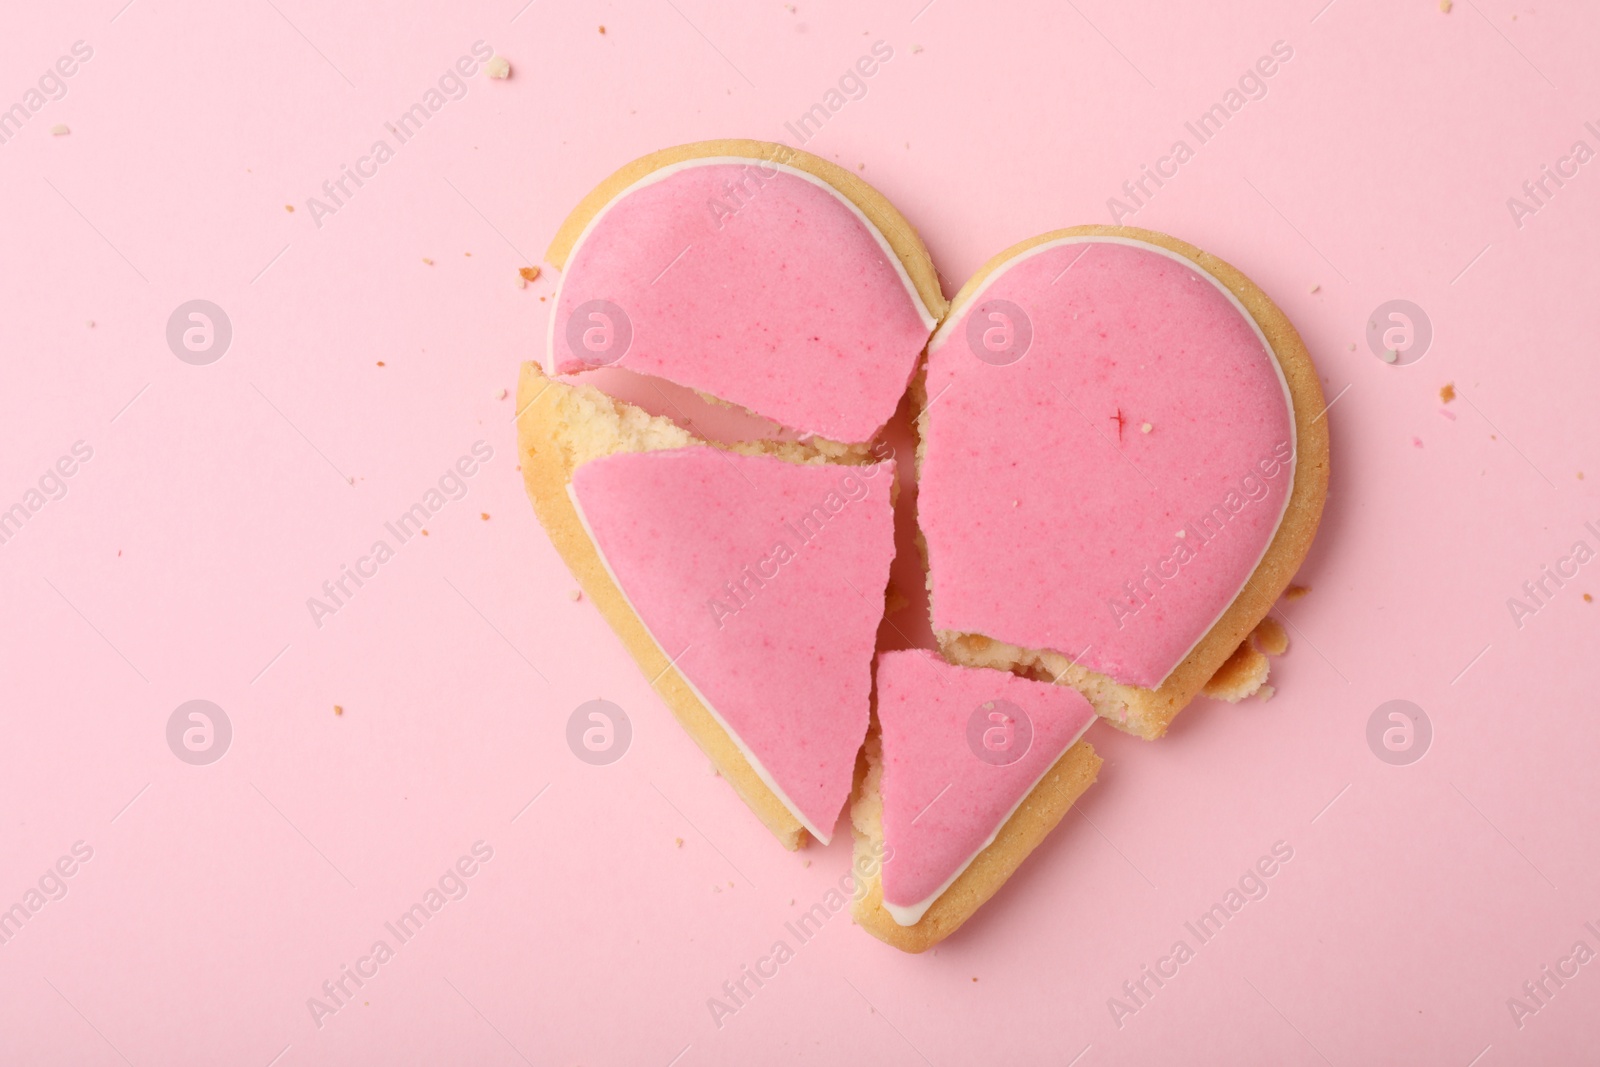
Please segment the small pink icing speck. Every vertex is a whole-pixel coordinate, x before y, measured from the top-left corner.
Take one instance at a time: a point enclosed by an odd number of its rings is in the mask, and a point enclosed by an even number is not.
[[[894,547],[890,487],[895,475],[893,461],[859,467],[796,464],[699,446],[669,451],[616,454],[588,462],[574,472],[571,494],[611,574],[657,643],[819,838],[827,841],[852,785],[856,754],[868,727],[872,656]]]
[[[552,323],[552,367],[563,374],[611,364],[705,392],[808,435],[855,442],[870,440],[894,412],[930,334],[931,320],[876,232],[837,193],[793,172],[753,160],[687,165],[633,187],[611,203],[586,230],[566,267]]]
[[[1034,785],[1095,719],[1093,709],[1076,690],[1022,679],[1008,672],[952,666],[923,649],[880,654],[876,674],[878,719],[881,727],[883,771],[881,785],[884,842],[893,850],[882,869],[883,899],[889,905],[910,909],[927,901],[970,862]]]
[[[1013,260],[942,328],[930,351],[928,427],[919,484],[919,519],[928,543],[934,629],[980,633],[1020,647],[1055,650],[1122,683],[1154,688],[1177,666],[1242,589],[1278,529],[1293,477],[1293,414],[1275,359],[1245,313],[1197,268],[1146,245],[1092,240],[1052,245]]]

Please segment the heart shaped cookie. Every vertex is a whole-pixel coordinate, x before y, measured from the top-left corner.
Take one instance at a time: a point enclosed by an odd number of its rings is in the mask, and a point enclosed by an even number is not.
[[[1297,333],[1265,296],[1229,265],[1159,233],[1091,226],[1043,235],[996,256],[947,306],[924,245],[892,205],[853,174],[801,151],[755,141],[717,141],[664,150],[622,168],[586,198],[557,232],[547,258],[564,271],[547,335],[547,369],[525,364],[517,396],[522,472],[535,509],[563,558],[666,702],[729,783],[787,848],[829,838],[854,781],[856,921],[891,945],[918,952],[946,937],[994,893],[1093,780],[1100,761],[1080,738],[1096,715],[1150,739],[1240,650],[1280,594],[1311,543],[1327,486],[1327,444],[1319,384]],[[939,653],[874,653],[892,557],[896,467],[880,435],[909,388],[918,412],[918,519]],[[605,366],[686,388],[775,424],[783,432],[723,445],[568,377]]]

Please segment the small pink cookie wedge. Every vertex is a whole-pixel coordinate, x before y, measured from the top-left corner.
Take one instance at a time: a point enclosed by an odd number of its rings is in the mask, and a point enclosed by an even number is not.
[[[804,436],[845,443],[870,442],[893,414],[945,304],[923,244],[899,213],[864,182],[835,165],[784,146],[751,141],[716,141],[667,150],[630,164],[582,202],[555,238],[548,257],[563,268],[548,340],[550,373],[569,374],[609,365],[676,383],[752,411]]]
[[[948,936],[992,896],[1094,780],[1101,761],[1080,738],[1096,717],[1086,699],[1071,688],[1027,680],[1006,672],[953,666],[925,650],[881,653],[876,670],[877,735],[867,744],[867,768],[852,811],[860,870],[879,870],[854,908],[855,920],[880,939],[906,951],[919,952]]]
[[[893,554],[892,462],[855,466],[803,464],[700,445],[670,450],[619,453],[588,461],[572,472],[569,496],[611,579],[660,650],[764,784],[810,835],[827,844],[851,787],[857,753],[868,726],[873,651]]]
[[[1326,497],[1328,452],[1321,388],[1303,344],[1287,318],[1246,278],[1223,261],[1164,235],[1115,227],[1078,227],[1026,241],[992,260],[959,294],[929,348],[921,431],[918,512],[927,547],[933,626],[945,655],[962,664],[1019,670],[1076,686],[1115,726],[1147,738],[1158,737],[1268,612],[1309,548]]]

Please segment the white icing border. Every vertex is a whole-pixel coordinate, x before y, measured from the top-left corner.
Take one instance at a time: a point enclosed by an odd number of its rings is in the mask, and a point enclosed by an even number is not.
[[[1119,244],[1155,252],[1179,263],[1208,281],[1223,294],[1251,327],[1271,361],[1280,385],[1289,415],[1289,434],[1294,458],[1280,511],[1261,551],[1246,576],[1223,607],[1188,648],[1174,662],[1151,689],[1159,689],[1211,631],[1231,607],[1251,579],[1271,548],[1292,499],[1299,458],[1295,404],[1278,356],[1255,318],[1232,291],[1211,273],[1187,257],[1159,245],[1126,237],[1103,235],[1075,235],[1041,243],[1008,260],[992,273],[958,306],[952,305],[944,321],[935,332],[928,345],[929,356],[942,345],[966,311],[1000,278],[1024,260],[1063,245],[1099,243]],[[1107,674],[1108,678],[1120,685],[1132,685]]]
[[[824,833],[812,824],[799,810],[797,806],[778,785],[770,773],[698,688],[683,671],[678,670],[671,654],[662,646],[629,597],[597,540],[574,490],[573,483],[569,480],[565,489],[583,528],[613,585],[662,654],[717,724],[721,727],[761,780],[806,830],[824,846],[831,842],[832,832]]]
[[[780,162],[753,156],[709,156],[685,160],[659,168],[626,187],[604,205],[588,222],[570,250],[554,295],[547,327],[545,368],[548,376],[555,376],[556,355],[554,335],[565,281],[587,238],[613,206],[641,188],[663,180],[681,171],[695,167],[713,165],[760,165],[765,169],[775,169],[803,179],[827,191],[847,207],[874,238],[909,294],[926,329],[933,334],[940,322],[933,316],[897,253],[884,235],[856,204],[830,183],[808,172]]]
[[[947,880],[925,899],[913,905],[894,905],[883,899],[883,907],[897,924],[903,927],[915,926],[938,898],[946,892],[980,854],[994,842],[1002,828],[1057,764],[1068,750],[1077,743],[1098,718],[1091,710],[1091,714],[1080,730],[1068,741],[1017,801],[995,825],[991,833],[955,870]]]

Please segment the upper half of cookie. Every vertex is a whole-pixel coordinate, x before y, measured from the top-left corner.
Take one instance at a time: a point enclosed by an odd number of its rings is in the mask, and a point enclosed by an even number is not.
[[[547,257],[564,270],[549,334],[549,367],[556,374],[612,365],[675,382],[748,409],[803,435],[850,443],[873,439],[892,414],[946,305],[925,248],[904,218],[869,185],[830,162],[782,146],[752,141],[712,141],[658,152],[624,167],[587,196],[557,233]]]

